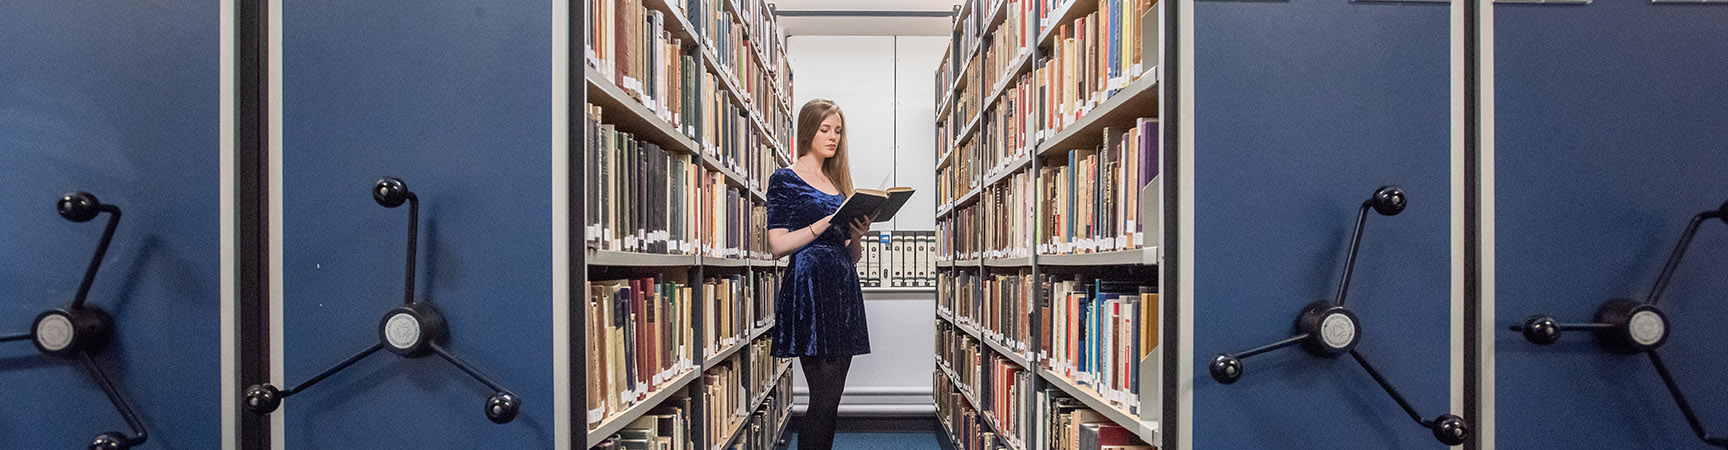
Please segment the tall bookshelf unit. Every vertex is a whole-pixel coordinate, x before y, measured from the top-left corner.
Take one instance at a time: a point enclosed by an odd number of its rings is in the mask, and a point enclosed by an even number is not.
[[[767,179],[774,168],[789,165],[792,130],[791,73],[785,59],[785,37],[763,0],[593,0],[572,5],[569,106],[572,165],[572,234],[580,233],[582,246],[572,268],[571,349],[570,383],[574,425],[586,435],[584,448],[613,448],[633,424],[677,408],[681,417],[657,428],[658,436],[684,441],[682,447],[709,450],[773,448],[781,439],[791,412],[790,362],[769,356],[773,293],[783,262],[771,259],[766,246],[765,214]],[[688,307],[688,323],[667,323],[653,339],[672,342],[657,373],[626,375],[648,381],[622,390],[613,374],[618,364],[637,365],[598,346],[627,332],[632,311],[649,315],[662,306],[661,318]],[[656,283],[646,309],[613,309],[615,324],[603,324],[605,307],[634,308],[594,294],[596,286],[646,279]],[[630,171],[602,161],[639,154],[661,159]],[[734,289],[707,289],[710,281],[730,281]],[[679,172],[685,184],[668,180]],[[727,217],[716,227],[714,216]]]
[[[1055,242],[1042,226],[1057,218],[1045,185],[1072,150],[1115,148],[1125,130],[1150,130],[1150,160],[1142,160],[1156,177],[1159,160],[1159,36],[1162,25],[1157,3],[1149,1],[1045,0],[971,0],[957,7],[949,51],[936,71],[938,272],[935,396],[941,422],[958,450],[1043,449],[1052,432],[1039,433],[1040,422],[1049,421],[1051,396],[1091,411],[1152,447],[1159,443],[1162,368],[1158,343],[1158,229],[1162,215],[1156,178],[1132,177],[1141,184],[1115,193],[1119,202],[1136,204],[1113,212],[1119,225],[1109,238]],[[1128,389],[1097,389],[1108,382],[1069,370],[1074,362],[1053,356],[1053,344],[1039,337],[1052,321],[1052,280],[1107,280],[1145,287],[1139,299],[1151,305],[1121,337],[1147,344],[1120,364],[1131,365],[1137,396]],[[1095,12],[1117,29],[1152,35],[1122,38],[1105,52],[1124,52],[1135,40],[1144,44],[1139,50],[1098,65],[1112,68],[1094,87],[1097,95],[1081,94],[1071,110],[1051,114],[1039,97],[1041,67],[1060,67],[1062,55],[1075,48],[1063,38],[1083,35],[1077,23]],[[973,410],[973,415],[952,410],[958,407]],[[1133,159],[1122,166],[1137,167]]]

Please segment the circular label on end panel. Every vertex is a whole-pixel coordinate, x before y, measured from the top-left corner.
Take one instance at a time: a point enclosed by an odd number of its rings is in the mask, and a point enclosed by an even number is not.
[[[389,318],[386,325],[385,336],[390,345],[399,349],[407,349],[416,345],[420,341],[421,328],[417,319],[408,313],[399,313]]]
[[[34,330],[35,338],[41,347],[50,351],[58,351],[66,348],[72,343],[75,332],[70,320],[67,316],[59,314],[50,314],[38,321]]]
[[[1658,312],[1646,310],[1634,313],[1628,323],[1628,332],[1633,341],[1644,346],[1653,345],[1661,341],[1665,333],[1665,322]]]
[[[1328,346],[1335,349],[1344,349],[1354,342],[1356,335],[1356,324],[1349,316],[1340,313],[1329,315],[1323,319],[1320,329],[1322,341]]]

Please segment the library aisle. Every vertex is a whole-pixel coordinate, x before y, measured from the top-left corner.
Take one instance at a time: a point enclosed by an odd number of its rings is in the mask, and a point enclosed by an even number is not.
[[[1728,449],[1728,300],[1728,87],[1728,0],[781,0],[393,1],[218,0],[212,3],[0,1],[0,449],[1091,450]]]

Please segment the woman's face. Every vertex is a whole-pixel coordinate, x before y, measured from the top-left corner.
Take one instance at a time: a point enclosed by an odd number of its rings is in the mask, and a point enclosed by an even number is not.
[[[837,114],[829,114],[824,119],[811,141],[812,154],[824,159],[830,158],[836,155],[841,138],[844,132],[841,117]]]

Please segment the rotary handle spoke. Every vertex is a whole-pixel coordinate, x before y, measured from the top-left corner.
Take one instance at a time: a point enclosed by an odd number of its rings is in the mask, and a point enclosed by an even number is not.
[[[366,349],[361,351],[341,362],[327,369],[315,376],[289,389],[281,391],[281,397],[285,398],[294,394],[304,391],[317,383],[354,364],[383,348],[383,343],[375,343]]]
[[[1235,353],[1227,353],[1216,356],[1209,366],[1209,372],[1216,381],[1223,384],[1230,384],[1238,381],[1243,374],[1245,369],[1241,360],[1253,356],[1297,344],[1310,337],[1310,333],[1303,333],[1266,345]]]
[[[448,351],[441,345],[435,342],[429,342],[428,347],[437,355],[494,391],[493,395],[489,397],[485,407],[485,413],[489,419],[498,424],[506,423],[514,419],[519,412],[520,400],[516,395],[488,376]]]
[[[416,265],[418,209],[418,200],[417,195],[410,191],[405,193],[410,207],[410,220],[408,225],[404,295],[404,304],[414,304],[414,296]]]
[[[250,412],[261,415],[270,413],[276,410],[283,399],[307,389],[326,378],[352,365],[383,348],[383,343],[376,343],[294,387],[284,390],[280,390],[270,384],[254,385],[247,388],[243,395],[242,406]]]
[[[1274,343],[1233,354],[1237,359],[1245,358],[1297,344],[1311,336],[1307,333],[1303,333]]]
[[[1384,216],[1394,216],[1402,212],[1407,204],[1407,200],[1402,190],[1395,186],[1382,186],[1368,199],[1363,202],[1359,209],[1358,215],[1355,223],[1344,269],[1339,282],[1339,287],[1333,305],[1341,307],[1346,305],[1347,295],[1361,242],[1368,212],[1371,209]]]
[[[1712,218],[1728,221],[1728,203],[1725,203],[1721,209],[1699,213],[1692,218],[1670,255],[1644,303],[1653,305],[1657,304],[1668,285],[1671,279],[1700,226],[1703,221]]]
[[[1728,448],[1728,437],[1711,437],[1680,389],[1672,374],[1656,351],[1652,350],[1646,352],[1668,390],[1681,410],[1693,432],[1703,441],[1709,445]]]
[[[121,211],[117,206],[104,204],[99,206],[98,211],[111,213],[106,227],[83,278],[70,308],[77,309],[82,307],[93,284],[94,280],[112,240],[121,217]]]
[[[429,343],[429,347],[438,355],[453,365],[457,367],[478,381],[495,391],[502,393],[508,393],[510,392],[494,380],[480,372],[475,368],[466,362],[455,356],[442,346],[434,342],[435,343]]]
[[[29,340],[33,337],[31,333],[25,333],[21,334],[8,336],[0,336],[0,342],[6,342],[24,340]]]
[[[147,432],[143,424],[129,403],[105,372],[93,359],[87,352],[79,352],[80,359],[88,370],[96,380],[132,432],[132,436],[125,436],[110,432],[97,437],[97,443],[106,440],[123,440],[112,445],[117,448],[123,448],[143,444],[147,438]]]
[[[1368,212],[1374,200],[1372,198],[1361,205],[1355,224],[1350,245],[1348,251],[1344,269],[1339,282],[1339,287],[1333,305],[1344,306],[1347,299],[1347,294],[1352,276]]]
[[[1461,417],[1450,414],[1444,414],[1432,420],[1424,420],[1401,394],[1357,351],[1353,349],[1348,353],[1418,425],[1430,429],[1436,438],[1447,445],[1461,445],[1469,433],[1468,427]]]
[[[1423,427],[1431,427],[1433,422],[1424,420],[1393,386],[1357,351],[1351,350],[1349,353],[1352,357],[1385,391],[1410,417],[1413,420]]]

